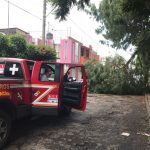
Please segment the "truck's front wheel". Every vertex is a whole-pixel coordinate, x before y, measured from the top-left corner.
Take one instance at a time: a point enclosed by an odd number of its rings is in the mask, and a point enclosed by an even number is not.
[[[0,149],[1,149],[3,145],[7,142],[10,132],[11,124],[11,119],[9,115],[3,111],[0,111]]]
[[[70,107],[64,106],[63,105],[59,111],[59,115],[62,116],[69,116],[71,113],[72,112],[72,108]]]

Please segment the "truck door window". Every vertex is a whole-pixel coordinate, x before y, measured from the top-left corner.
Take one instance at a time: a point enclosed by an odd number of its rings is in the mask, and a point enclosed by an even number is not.
[[[39,80],[43,82],[48,81],[53,81],[54,83],[55,79],[55,65],[53,64],[43,64],[41,67],[39,76]]]
[[[6,62],[4,72],[4,77],[9,78],[23,79],[24,78],[22,68],[20,63],[14,62]]]
[[[70,82],[76,81],[77,82],[82,82],[83,78],[82,80],[82,72],[80,67],[74,67],[76,68],[72,68],[68,70],[64,77],[64,82],[69,81],[67,82],[71,81]]]

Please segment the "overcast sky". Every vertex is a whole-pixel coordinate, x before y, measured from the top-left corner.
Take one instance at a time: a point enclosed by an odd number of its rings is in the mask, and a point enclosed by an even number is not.
[[[85,45],[87,46],[92,45],[93,49],[94,50],[101,56],[115,55],[116,51],[116,50],[100,44],[99,41],[103,38],[102,36],[95,33],[95,29],[98,27],[98,23],[88,16],[85,12],[81,11],[77,11],[76,8],[73,8],[68,16],[67,21],[60,22],[56,20],[53,14],[48,14],[51,10],[51,6],[47,6],[47,13],[48,15],[46,19],[47,24],[46,25],[46,31],[49,32],[53,33],[55,41],[57,42],[62,38],[66,38],[64,37],[70,36],[80,41]],[[9,1],[18,6],[24,9],[24,11],[20,9],[11,4],[9,6],[9,27],[17,27],[30,33],[33,37],[37,38],[37,37],[41,38],[42,32],[42,22],[43,4],[43,0],[9,0]],[[0,0],[1,1],[0,10],[0,28],[7,28],[8,26],[8,4],[7,0]],[[120,49],[117,53],[118,53],[127,59],[131,56],[127,53],[121,50]],[[98,6],[100,0],[92,0],[90,1],[94,3]],[[27,11],[30,13],[24,12],[26,11]]]

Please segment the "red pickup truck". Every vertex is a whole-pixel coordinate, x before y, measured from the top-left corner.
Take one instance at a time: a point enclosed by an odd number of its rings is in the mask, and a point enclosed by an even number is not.
[[[72,108],[84,111],[86,107],[87,91],[87,87],[86,74],[83,65],[71,64],[58,63],[39,61],[35,61],[23,59],[11,58],[0,58],[0,148],[5,144],[9,136],[11,128],[11,124],[13,120],[31,115],[55,115],[63,113],[70,113]],[[50,74],[46,75],[48,70],[50,70]],[[46,76],[48,78],[45,80]]]

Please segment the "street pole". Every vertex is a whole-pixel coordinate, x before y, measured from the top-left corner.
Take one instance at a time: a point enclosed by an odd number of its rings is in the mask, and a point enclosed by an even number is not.
[[[8,33],[7,33],[9,36],[9,0],[8,1]]]
[[[71,37],[71,27],[67,27],[67,37]]]
[[[45,45],[45,35],[46,21],[46,0],[43,0],[43,18],[42,31],[42,44]]]
[[[69,35],[71,38],[71,27],[69,27],[69,32],[70,30]]]

